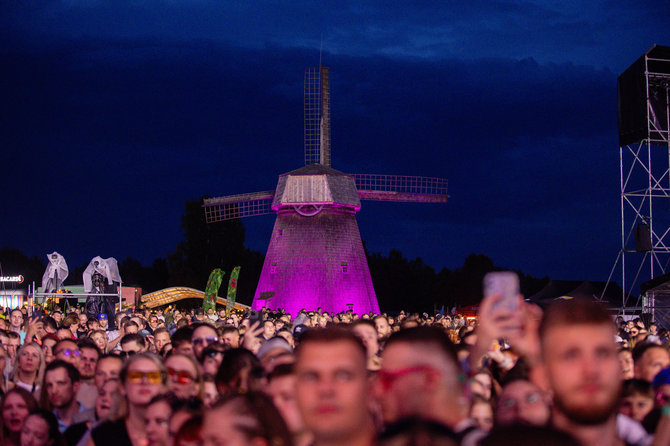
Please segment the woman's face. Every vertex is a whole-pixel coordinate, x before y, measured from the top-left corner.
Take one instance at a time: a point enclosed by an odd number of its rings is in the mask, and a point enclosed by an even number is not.
[[[470,416],[475,422],[480,429],[487,432],[493,428],[493,412],[490,404],[486,403],[478,403],[473,405],[471,409]]]
[[[100,333],[95,333],[92,337],[92,339],[101,351],[105,352],[106,350],[106,340],[104,335]]]
[[[206,407],[211,407],[217,400],[219,396],[216,386],[214,382],[204,382],[204,397],[203,402]]]
[[[42,350],[45,357],[45,363],[48,364],[52,362],[54,358],[53,351],[53,347],[54,347],[56,343],[57,342],[51,339],[47,339],[43,341],[42,346]]]
[[[28,373],[33,373],[37,371],[39,366],[40,358],[39,352],[37,351],[37,347],[31,346],[33,345],[29,345],[22,348],[18,360],[18,366],[21,371]]]
[[[133,405],[142,406],[146,406],[154,396],[164,391],[163,376],[158,366],[152,361],[148,359],[142,358],[133,362],[129,367],[125,381],[123,385],[124,392],[129,403]]]
[[[27,417],[23,426],[20,438],[21,442],[21,446],[47,446],[52,444],[53,440],[49,438],[49,427],[46,421],[41,417],[36,415],[32,415]]]
[[[199,392],[197,381],[196,383],[197,371],[193,363],[185,357],[179,356],[170,356],[165,363],[168,370],[168,387],[170,391],[174,392],[178,398],[187,398],[197,396]]]
[[[147,438],[147,444],[150,446],[165,446],[169,444],[170,438],[168,426],[171,414],[171,410],[169,404],[165,401],[159,401],[148,406],[146,411],[144,420],[145,424],[145,430]]]
[[[17,393],[11,393],[6,396],[2,409],[3,425],[10,431],[8,432],[16,433],[20,432],[23,426],[25,420],[29,413],[29,410],[27,405],[23,398]]]

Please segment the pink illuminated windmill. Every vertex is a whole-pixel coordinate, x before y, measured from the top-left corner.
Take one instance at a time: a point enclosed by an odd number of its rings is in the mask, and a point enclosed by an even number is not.
[[[206,199],[203,205],[208,223],[275,212],[277,216],[252,306],[255,310],[265,306],[272,309],[282,308],[295,316],[302,308],[313,310],[319,307],[331,313],[351,309],[356,312],[380,312],[355,216],[361,207],[361,200],[446,203],[447,197],[447,179],[388,175],[351,175],[330,168],[330,117],[328,67],[306,69],[305,81],[305,167],[280,175],[276,190]]]

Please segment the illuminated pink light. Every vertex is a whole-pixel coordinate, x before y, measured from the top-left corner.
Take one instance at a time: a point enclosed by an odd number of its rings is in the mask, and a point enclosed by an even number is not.
[[[302,308],[313,311],[318,307],[331,313],[347,310],[351,305],[356,313],[373,312],[378,313],[379,309],[354,212],[349,206],[326,207],[317,216],[303,217],[290,208],[283,208],[279,210],[252,306],[256,310],[265,305],[272,309],[282,308],[295,316]],[[274,292],[274,296],[267,301],[260,300],[261,293]],[[346,272],[342,271],[346,263]]]

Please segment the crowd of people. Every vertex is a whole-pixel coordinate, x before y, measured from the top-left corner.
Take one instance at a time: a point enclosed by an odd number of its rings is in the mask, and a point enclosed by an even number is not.
[[[616,318],[597,302],[578,299],[557,302],[544,309],[520,299],[515,309],[500,305],[500,295],[484,298],[476,318],[448,315],[326,313],[316,309],[292,316],[279,311],[237,312],[177,308],[121,310],[110,320],[104,312],[92,318],[79,309],[44,311],[41,307],[6,309],[0,319],[0,446],[112,445],[117,446],[208,446],[467,445],[670,445],[670,357],[667,332],[639,319]]]

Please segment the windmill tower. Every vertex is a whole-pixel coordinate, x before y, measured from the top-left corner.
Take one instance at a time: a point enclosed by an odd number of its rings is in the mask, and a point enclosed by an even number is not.
[[[330,96],[328,67],[307,68],[305,75],[304,117],[305,135],[304,141],[305,167],[280,175],[276,190],[206,199],[203,205],[208,223],[212,222],[273,213],[277,215],[258,285],[255,292],[252,308],[259,309],[264,306],[273,309],[282,308],[295,316],[302,308],[311,310],[321,307],[323,311],[338,312],[350,309],[358,313],[380,312],[355,216],[361,208],[361,200],[446,203],[447,197],[447,179],[389,175],[345,174],[330,167]]]

